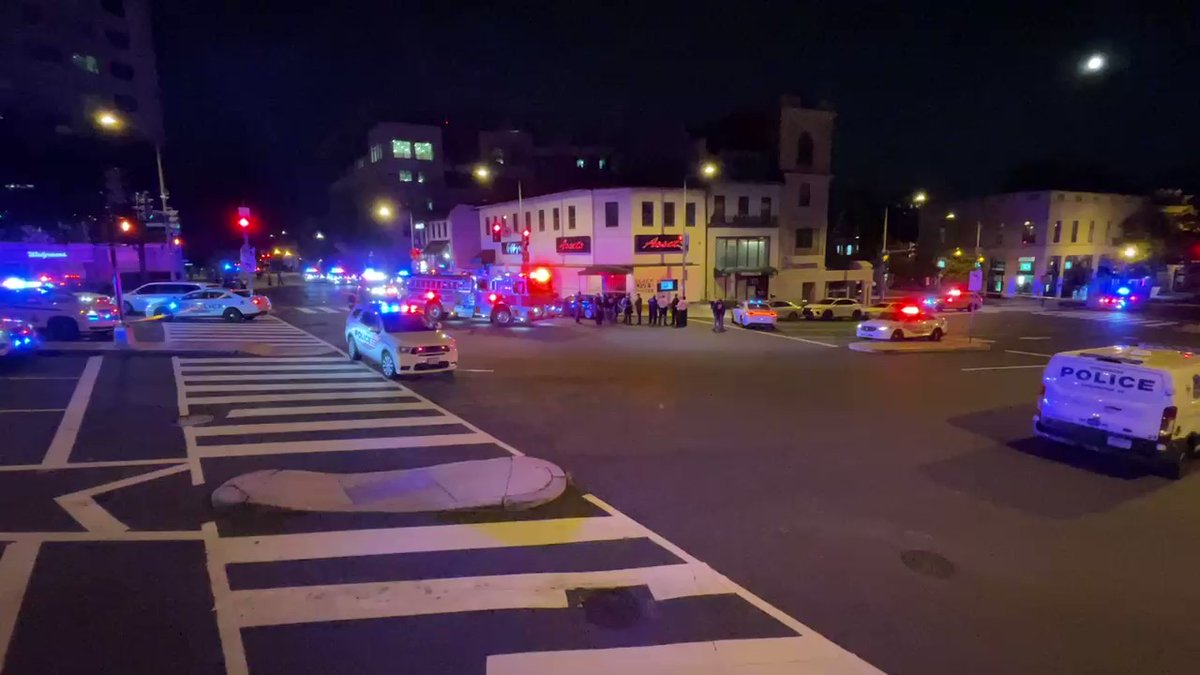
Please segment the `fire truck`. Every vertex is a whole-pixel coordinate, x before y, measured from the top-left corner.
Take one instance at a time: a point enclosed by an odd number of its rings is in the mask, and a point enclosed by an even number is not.
[[[538,267],[526,272],[514,273],[481,271],[473,273],[435,274],[412,274],[405,280],[405,296],[412,302],[424,302],[426,316],[435,321],[451,318],[484,318],[497,325],[529,324],[548,317],[548,309],[555,300],[552,275],[548,268]]]

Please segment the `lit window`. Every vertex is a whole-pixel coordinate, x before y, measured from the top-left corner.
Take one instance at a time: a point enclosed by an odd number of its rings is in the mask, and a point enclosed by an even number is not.
[[[419,183],[425,183],[425,176],[424,172],[418,170],[417,174],[417,178],[416,182]]]
[[[607,160],[604,158],[602,158],[598,160],[598,166],[600,170],[604,170],[607,166]]]
[[[417,142],[413,144],[416,159],[421,160],[430,161],[434,160],[433,153],[432,143],[426,142]]]
[[[370,161],[373,163],[377,162],[381,159],[382,155],[382,147],[379,145],[375,145],[370,148]]]
[[[394,139],[392,141],[392,153],[395,158],[403,158],[408,159],[412,158],[412,142],[404,140]]]
[[[576,167],[580,169],[582,169],[586,167],[586,160],[583,158],[578,158],[576,161]]]
[[[89,56],[78,54],[73,54],[71,58],[73,65],[80,69],[93,74],[99,74],[98,62],[94,56]]]
[[[399,173],[399,178],[400,182],[412,182],[413,178],[412,172],[407,170],[400,170]]]

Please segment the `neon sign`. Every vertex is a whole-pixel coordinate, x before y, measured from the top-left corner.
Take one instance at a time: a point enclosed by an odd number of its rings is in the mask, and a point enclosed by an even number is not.
[[[683,252],[684,248],[684,235],[637,235],[635,238],[635,251],[639,253],[672,252]]]
[[[27,252],[27,257],[31,259],[64,259],[68,257],[67,253],[64,251],[44,251],[32,250]]]

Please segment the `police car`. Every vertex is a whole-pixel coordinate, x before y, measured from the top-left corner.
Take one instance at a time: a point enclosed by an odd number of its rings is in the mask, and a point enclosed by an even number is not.
[[[114,308],[91,306],[78,299],[73,293],[55,288],[27,287],[22,289],[0,288],[0,315],[25,321],[55,340],[72,340],[84,335],[110,335],[120,320]]]
[[[905,305],[897,309],[884,310],[874,318],[858,324],[856,328],[856,334],[859,338],[897,341],[912,338],[926,338],[932,341],[940,341],[947,331],[947,323],[945,318],[921,309],[915,305]]]
[[[22,355],[35,353],[39,345],[38,339],[34,327],[27,322],[17,319],[0,316],[0,358],[9,358]]]
[[[1114,346],[1064,352],[1054,355],[1043,373],[1042,392],[1033,421],[1035,434],[1062,443],[1150,462],[1171,478],[1181,478],[1187,460],[1196,454],[1200,438],[1200,359],[1185,349],[1149,346]]]
[[[388,377],[428,373],[451,372],[457,368],[458,355],[455,340],[439,329],[437,323],[429,320],[420,304],[378,302],[357,305],[347,317],[345,336],[348,356],[353,360],[364,359],[378,363],[384,375]]]
[[[218,288],[206,288],[188,293],[177,299],[161,300],[147,305],[147,314],[168,319],[177,317],[186,318],[220,317],[231,322],[253,319],[270,311],[271,305],[267,296],[255,295],[248,292]]]

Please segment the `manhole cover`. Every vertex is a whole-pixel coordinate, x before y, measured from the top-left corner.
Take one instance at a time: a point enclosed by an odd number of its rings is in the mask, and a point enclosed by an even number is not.
[[[194,414],[180,417],[177,424],[182,427],[186,427],[197,426],[207,424],[213,421],[213,416],[206,414]]]
[[[901,553],[901,559],[905,566],[917,573],[939,579],[948,579],[956,573],[956,568],[954,564],[942,555],[929,550],[908,550]]]
[[[578,600],[577,604],[583,609],[585,618],[591,624],[599,627],[612,629],[627,628],[635,624],[643,615],[642,602],[631,588],[609,588],[607,589],[588,589],[576,591]]]

